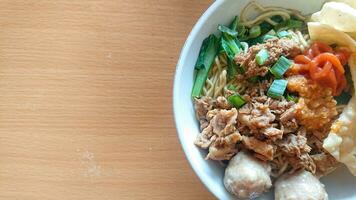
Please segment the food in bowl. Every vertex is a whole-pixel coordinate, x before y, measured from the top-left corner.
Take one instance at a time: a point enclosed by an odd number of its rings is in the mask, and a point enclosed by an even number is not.
[[[222,33],[219,38],[212,34],[204,40],[195,66],[196,75],[192,93],[197,118],[200,124],[201,132],[194,141],[197,146],[208,151],[205,159],[215,160],[227,166],[225,171],[224,184],[228,191],[240,199],[254,198],[271,189],[274,182],[276,199],[327,199],[328,195],[318,178],[325,176],[344,163],[355,176],[356,174],[356,153],[353,121],[355,111],[354,84],[352,78],[355,71],[355,58],[356,44],[354,40],[356,31],[353,27],[355,9],[353,5],[340,2],[330,2],[325,4],[320,12],[314,13],[310,19],[294,10],[275,7],[264,7],[256,2],[252,2],[244,8],[239,17],[235,17],[229,26],[219,25],[218,30]],[[338,26],[341,19],[343,24]]]

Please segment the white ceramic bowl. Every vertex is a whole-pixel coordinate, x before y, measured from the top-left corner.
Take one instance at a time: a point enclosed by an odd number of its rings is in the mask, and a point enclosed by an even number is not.
[[[212,33],[217,34],[217,25],[222,23],[226,25],[230,23],[234,16],[238,15],[241,10],[250,0],[216,0],[209,8],[198,21],[191,32],[183,48],[176,70],[174,85],[174,94],[173,98],[174,114],[177,129],[179,138],[186,156],[195,172],[208,189],[219,199],[231,199],[235,198],[225,190],[222,179],[223,179],[224,169],[218,162],[204,160],[207,152],[196,147],[193,143],[197,134],[199,133],[199,126],[195,117],[193,105],[191,99],[191,91],[193,83],[193,77],[194,67],[203,39]],[[329,195],[330,200],[356,200],[356,178],[351,175],[345,167],[343,167],[321,180],[326,185],[326,189]],[[325,0],[258,0],[258,2],[264,5],[270,5],[299,10],[305,14],[309,14],[319,10]],[[258,199],[265,200],[273,199],[273,191]]]

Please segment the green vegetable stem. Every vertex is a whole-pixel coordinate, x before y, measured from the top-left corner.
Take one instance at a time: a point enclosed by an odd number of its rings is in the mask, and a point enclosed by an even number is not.
[[[192,95],[194,97],[200,97],[201,95],[202,90],[204,86],[210,70],[213,64],[218,51],[218,41],[217,37],[213,34],[212,34],[203,41],[199,54],[195,67],[196,72],[196,76],[195,81],[193,86]]]

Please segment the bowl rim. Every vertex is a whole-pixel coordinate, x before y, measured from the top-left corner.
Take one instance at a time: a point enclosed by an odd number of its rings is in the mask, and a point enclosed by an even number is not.
[[[191,47],[193,43],[193,39],[199,34],[199,30],[203,27],[204,22],[213,14],[215,10],[223,4],[227,0],[217,0],[211,4],[198,20],[192,29],[187,38],[183,46],[177,63],[174,77],[173,90],[173,113],[175,125],[177,132],[178,137],[181,144],[181,148],[183,149],[185,156],[193,170],[205,187],[217,198],[219,198],[217,192],[212,183],[205,178],[205,175],[202,170],[199,170],[198,167],[193,164],[193,156],[189,155],[188,148],[185,144],[183,138],[184,131],[181,127],[178,117],[177,111],[179,108],[178,94],[179,84],[182,77],[182,72],[183,64],[184,60],[186,60],[188,56],[188,52]]]

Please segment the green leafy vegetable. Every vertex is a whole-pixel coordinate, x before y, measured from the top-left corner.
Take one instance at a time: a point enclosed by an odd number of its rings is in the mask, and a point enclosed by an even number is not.
[[[212,34],[204,40],[202,46],[200,50],[199,56],[195,67],[196,71],[196,76],[194,84],[192,91],[192,96],[195,97],[200,97],[202,89],[203,89],[211,67],[218,52],[218,40],[216,36]]]
[[[235,31],[237,31],[237,30],[239,23],[239,19],[236,15],[230,26],[230,30],[231,29]]]
[[[223,25],[219,25],[218,28],[218,30],[222,32],[224,34],[226,34],[232,37],[237,37],[238,34],[236,30],[231,29]]]
[[[204,68],[203,69],[197,70],[196,71],[196,76],[192,91],[192,97],[200,97],[201,95],[202,90],[205,84],[206,80],[208,76],[209,71]]]
[[[266,34],[266,35],[261,36],[253,39],[247,40],[248,44],[251,46],[258,44],[264,43],[265,42],[269,39],[277,38],[278,37],[274,36]]]
[[[222,37],[221,37],[218,42],[219,43],[218,54],[221,55],[225,54],[226,53],[224,49],[221,44],[222,44]]]
[[[227,76],[228,80],[230,80],[234,78],[237,73],[241,73],[242,72],[239,66],[237,66],[234,60],[236,54],[240,53],[241,51],[241,47],[242,47],[238,39],[237,40],[238,32],[235,30],[239,28],[239,22],[238,17],[235,17],[229,28],[225,26],[221,25],[218,26],[218,30],[222,31],[222,35],[220,44],[222,51],[226,53],[228,60],[227,72]]]
[[[234,59],[235,55],[239,53],[240,51],[241,44],[240,43],[236,38],[238,34],[236,30],[234,30],[222,25],[219,25],[218,28],[222,33],[221,44],[222,49],[225,51],[229,59],[232,60]],[[231,25],[233,28],[238,25],[234,25],[238,22],[233,22],[233,24]]]
[[[265,21],[259,24],[259,25],[261,28],[261,35],[263,35],[270,32],[270,31],[274,29],[274,26],[273,26],[269,23]],[[278,23],[282,23],[283,19],[283,18],[277,15],[275,17],[274,15],[271,19],[275,22]]]
[[[251,27],[249,31],[249,38],[255,38],[261,35],[261,27],[258,25]]]
[[[198,69],[209,68],[213,61],[214,61],[216,54],[217,41],[218,41],[217,37],[213,34],[210,35],[210,36],[205,39],[204,40],[201,47],[197,61],[195,67],[195,69]]]
[[[264,63],[268,60],[269,54],[267,50],[265,49],[261,49],[256,55],[256,60],[257,64],[261,66],[265,64]]]
[[[263,21],[260,25],[261,29],[261,34],[265,34],[272,30],[273,30],[273,26],[269,23],[264,21],[264,23]]]
[[[283,56],[282,55],[279,59],[270,70],[271,73],[278,79],[282,78],[285,72],[291,67],[292,63],[290,60]]]
[[[348,103],[352,97],[352,95],[350,93],[346,92],[342,92],[341,95],[340,95],[336,97],[335,96],[335,100],[336,100],[338,105],[344,105],[348,104]]]
[[[286,20],[278,24],[275,28],[275,30],[279,31],[291,29],[299,29],[303,27],[304,26],[304,22],[299,20],[289,19],[287,20]]]
[[[345,67],[345,75],[348,85],[354,86],[352,85],[354,85],[350,69],[350,67],[351,66],[347,65]]]
[[[227,55],[230,60],[233,60],[236,54],[238,54],[240,51],[240,49],[235,39],[229,36],[226,36],[221,38],[221,47],[223,48]]]
[[[239,22],[239,18],[236,16],[234,19],[234,20],[231,25],[230,28],[237,31],[238,33],[238,39],[242,41],[246,40],[248,38],[248,34],[249,32],[248,28],[243,25],[242,26]],[[236,25],[236,29],[235,27]]]
[[[247,28],[244,26],[238,26],[237,30],[238,32],[238,36],[239,40],[244,41],[246,41],[248,39],[248,35],[249,31],[248,28]]]
[[[274,98],[281,98],[283,95],[286,89],[288,82],[287,80],[280,79],[278,80],[274,80],[267,93],[268,96]]]
[[[273,21],[278,24],[283,22],[284,19],[280,16],[278,15],[274,15],[276,16],[272,16],[271,19]],[[265,21],[262,23],[261,22],[261,26],[265,25],[264,26],[269,28],[269,30],[273,29],[273,26],[269,23]]]
[[[233,79],[238,72],[237,69],[238,68],[236,64],[233,60],[228,60],[227,72],[227,76],[228,80],[229,80]]]
[[[284,19],[282,19],[284,18],[279,15],[274,15],[276,16],[271,17],[272,20],[277,23],[282,23]]]
[[[228,97],[228,99],[229,103],[233,105],[233,106],[237,108],[241,108],[246,102],[243,98],[243,97],[238,94],[235,94]]]
[[[247,40],[246,42],[250,45],[248,46],[253,46],[254,45],[263,43],[263,39],[262,36],[259,37]]]

